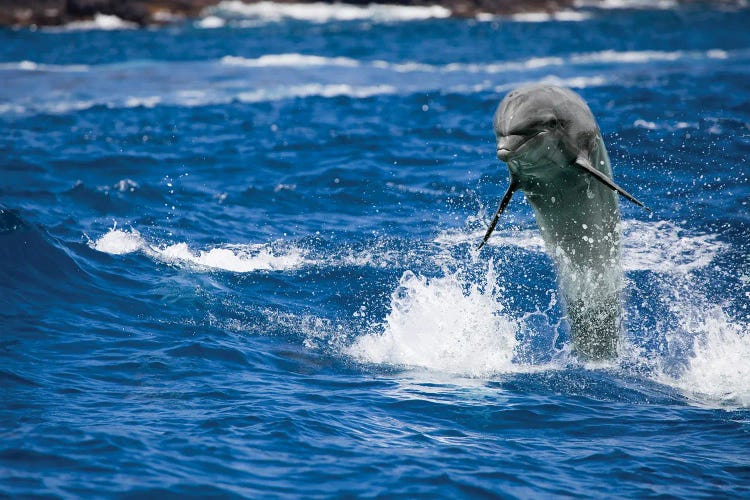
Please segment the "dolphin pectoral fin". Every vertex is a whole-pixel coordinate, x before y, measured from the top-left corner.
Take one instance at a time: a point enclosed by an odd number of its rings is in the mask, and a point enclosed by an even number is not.
[[[477,250],[480,250],[488,240],[495,228],[500,216],[506,208],[518,186],[518,182],[512,178],[510,184],[502,199],[496,212],[488,228],[482,241]]]
[[[648,211],[652,211],[640,201],[619,186],[608,176],[593,167],[587,158],[579,155],[575,161],[575,165],[590,175],[609,188],[617,192],[625,198]]]

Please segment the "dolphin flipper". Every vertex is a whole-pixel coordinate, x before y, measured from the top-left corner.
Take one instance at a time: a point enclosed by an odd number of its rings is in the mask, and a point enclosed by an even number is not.
[[[575,165],[587,173],[606,186],[615,191],[630,201],[650,212],[652,211],[640,201],[616,184],[610,177],[593,167],[590,161],[584,155],[579,155],[574,162]]]
[[[486,232],[482,242],[479,246],[477,250],[480,250],[488,240],[495,228],[501,214],[502,214],[509,203],[514,193],[518,187],[518,182],[512,178],[509,186],[499,205],[498,209],[495,214],[487,231]]]

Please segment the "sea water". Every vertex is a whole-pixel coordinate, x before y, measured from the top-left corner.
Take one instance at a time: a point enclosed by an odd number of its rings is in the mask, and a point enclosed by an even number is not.
[[[167,495],[272,497],[387,496],[415,497],[544,496],[747,496],[750,492],[750,166],[750,11],[656,4],[659,9],[581,8],[556,14],[450,19],[442,7],[418,8],[247,5],[226,1],[197,20],[140,30],[109,15],[59,28],[0,29],[0,494],[15,496]],[[501,97],[519,84],[542,81],[571,87],[585,98],[597,118],[612,159],[615,180],[653,209],[653,215],[623,202],[624,329],[620,357],[611,363],[584,365],[573,356],[552,262],[545,252],[530,208],[521,195],[511,203],[486,249],[475,250],[507,182],[507,168],[495,158],[491,118]]]

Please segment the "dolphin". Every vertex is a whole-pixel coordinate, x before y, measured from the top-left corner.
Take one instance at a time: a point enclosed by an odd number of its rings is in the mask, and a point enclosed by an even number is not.
[[[584,100],[571,90],[544,84],[535,84],[516,89],[507,94],[498,106],[493,122],[497,143],[497,157],[508,164],[510,184],[479,247],[486,243],[516,190],[520,189],[532,207],[546,248],[557,268],[558,283],[570,325],[574,351],[580,359],[595,361],[616,358],[621,332],[621,307],[620,297],[623,279],[620,261],[620,217],[617,194],[648,210],[641,202],[614,182],[609,158],[596,120]]]

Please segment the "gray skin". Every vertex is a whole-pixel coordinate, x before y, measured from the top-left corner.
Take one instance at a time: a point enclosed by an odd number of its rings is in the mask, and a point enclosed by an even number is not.
[[[621,333],[621,307],[622,271],[620,263],[620,215],[616,191],[639,206],[644,205],[614,183],[609,158],[598,126],[589,108],[580,96],[570,90],[549,85],[536,84],[511,91],[501,102],[494,117],[498,159],[506,162],[510,173],[510,186],[480,247],[487,241],[500,215],[507,205],[516,189],[521,189],[532,207],[546,248],[556,264],[560,291],[564,301],[571,330],[574,351],[583,360],[603,360],[615,357]]]

